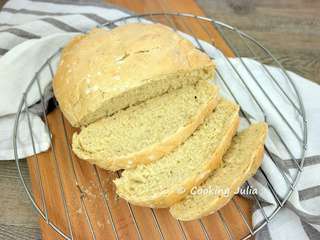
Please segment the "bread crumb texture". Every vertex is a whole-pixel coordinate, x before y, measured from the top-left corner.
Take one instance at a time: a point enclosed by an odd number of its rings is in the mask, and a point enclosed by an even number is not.
[[[233,196],[235,191],[249,178],[256,172],[261,163],[263,156],[263,147],[267,131],[267,125],[264,123],[252,124],[248,129],[241,132],[233,138],[231,146],[223,158],[222,164],[219,168],[212,172],[208,179],[192,192],[181,201],[171,206],[170,213],[176,218],[182,220],[193,220],[210,214],[216,211],[227,203]]]
[[[79,134],[75,133],[73,137],[73,151],[82,159],[89,160],[101,167],[112,170],[135,167],[138,163],[145,163],[157,160],[162,155],[175,147],[192,134],[195,129],[201,124],[206,116],[210,114],[218,102],[218,92],[217,87],[205,81],[201,81],[195,85],[189,85],[174,91],[171,91],[161,96],[153,98],[140,104],[118,112],[110,117],[104,118],[82,129]]]
[[[222,100],[199,128],[181,145],[169,154],[158,160],[148,165],[139,165],[134,169],[126,170],[122,172],[122,176],[114,181],[116,185],[118,194],[133,204],[144,206],[167,207],[179,200],[188,193],[194,185],[199,185],[210,173],[215,168],[220,164],[219,157],[215,154],[222,155],[231,142],[231,137],[235,134],[239,119],[238,114],[238,106],[228,101]],[[219,148],[219,154],[217,153]]]
[[[144,24],[129,24],[118,27],[112,30],[94,29],[87,34],[75,37],[63,50],[60,63],[53,81],[54,93],[62,111],[71,124],[77,127],[87,125],[105,116],[110,115],[119,110],[146,100],[153,97],[161,95],[171,89],[176,89],[185,85],[194,84],[200,79],[209,79],[213,77],[214,64],[208,56],[194,47],[192,43],[182,37],[171,29],[161,24]]]

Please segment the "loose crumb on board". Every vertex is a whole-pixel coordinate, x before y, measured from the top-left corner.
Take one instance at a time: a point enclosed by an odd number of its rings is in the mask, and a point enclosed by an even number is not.
[[[82,214],[82,208],[80,208],[75,212],[80,215]]]

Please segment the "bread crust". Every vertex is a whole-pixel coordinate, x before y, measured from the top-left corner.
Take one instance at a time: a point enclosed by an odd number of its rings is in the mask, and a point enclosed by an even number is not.
[[[182,75],[192,73],[196,71],[203,71],[206,77],[212,78],[214,65],[208,56],[194,47],[192,43],[182,37],[166,26],[159,24],[148,24],[136,23],[121,26],[109,31],[102,29],[93,29],[87,34],[75,37],[63,50],[58,68],[53,81],[53,89],[61,110],[73,127],[85,126],[105,116],[110,115],[119,110],[164,93],[169,89],[175,89],[181,87],[185,84],[194,84],[199,80],[192,75],[177,82],[169,81],[162,82],[164,78],[177,73]],[[156,91],[148,91],[144,88],[151,85]]]
[[[239,108],[237,106],[237,111],[233,114],[230,127],[225,135],[221,141],[215,152],[212,154],[211,159],[206,166],[202,169],[201,174],[192,177],[180,184],[175,184],[171,189],[176,189],[168,192],[158,194],[154,196],[147,198],[136,198],[133,196],[129,196],[123,192],[121,190],[117,185],[117,180],[114,181],[117,187],[116,191],[118,195],[134,205],[153,208],[166,208],[170,206],[184,198],[191,191],[192,187],[200,185],[210,174],[214,169],[218,168],[222,160],[222,157],[229,147],[231,143],[232,138],[236,133],[239,123],[239,117],[238,112]],[[178,188],[184,191],[177,191]]]
[[[72,143],[73,150],[80,159],[84,159],[91,163],[96,165],[101,168],[114,171],[122,169],[128,169],[136,167],[139,164],[146,164],[150,163],[159,159],[173,150],[178,146],[184,142],[204,121],[207,116],[214,110],[220,100],[220,96],[218,94],[218,89],[216,86],[212,86],[215,93],[212,98],[212,99],[202,106],[194,117],[190,119],[189,123],[177,130],[175,134],[166,138],[162,141],[158,143],[148,147],[138,152],[132,153],[128,155],[110,159],[103,158],[103,156],[99,156],[93,157],[89,155],[95,155],[90,153],[88,154],[82,149],[80,149],[80,144],[79,139],[77,134],[73,134],[73,145]]]
[[[228,196],[222,196],[219,198],[215,198],[214,201],[208,202],[206,204],[206,208],[201,211],[202,212],[197,211],[193,211],[189,212],[185,211],[181,216],[180,211],[175,211],[174,205],[170,207],[169,211],[172,216],[177,219],[183,221],[189,221],[201,218],[209,215],[215,212],[227,204],[232,198],[239,187],[243,185],[245,181],[254,175],[261,164],[264,154],[264,140],[267,133],[267,129],[264,133],[259,140],[262,144],[259,144],[254,154],[253,154],[247,169],[246,169],[245,173],[234,179],[233,180],[229,187],[231,194],[228,194]],[[265,124],[266,130],[268,126]]]

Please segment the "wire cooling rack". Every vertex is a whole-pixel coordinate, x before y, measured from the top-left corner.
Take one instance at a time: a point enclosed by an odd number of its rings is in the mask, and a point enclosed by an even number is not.
[[[253,200],[260,209],[264,219],[259,225],[253,227],[247,219],[241,206],[233,198],[230,204],[234,205],[243,222],[238,224],[246,225],[246,233],[238,238],[247,239],[254,235],[270,221],[283,206],[295,188],[304,164],[304,156],[306,148],[307,124],[303,104],[295,85],[280,63],[268,50],[252,37],[233,27],[221,22],[205,17],[182,13],[151,13],[126,17],[98,26],[112,28],[130,22],[141,22],[147,19],[156,22],[161,22],[171,27],[175,30],[181,30],[192,36],[201,51],[206,51],[199,39],[204,40],[215,46],[214,36],[211,30],[216,28],[235,57],[247,56],[257,60],[266,62],[280,68],[294,93],[294,100],[288,93],[288,89],[283,88],[267,68],[263,67],[266,75],[274,84],[275,90],[279,91],[282,97],[291,103],[298,114],[298,118],[301,122],[303,133],[302,138],[289,123],[272,99],[264,89],[262,84],[251,71],[249,73],[281,119],[295,136],[301,147],[301,155],[299,159],[294,158],[293,154],[281,135],[272,125],[268,125],[278,138],[287,152],[292,158],[293,163],[298,171],[293,177],[286,174],[266,147],[265,151],[279,169],[289,189],[284,197],[279,197],[274,186],[263,169],[259,169],[266,181],[269,190],[277,205],[273,213],[266,213],[262,207],[262,203],[258,196],[253,195]],[[52,59],[60,54],[59,50],[41,66],[23,95],[16,117],[14,132],[14,146],[15,158],[20,178],[28,196],[36,210],[49,226],[66,239],[75,239],[72,222],[70,220],[70,211],[66,199],[66,190],[61,179],[62,173],[57,166],[57,157],[55,153],[56,141],[66,141],[69,156],[64,156],[71,161],[72,170],[70,174],[74,176],[75,184],[78,188],[80,201],[92,239],[98,238],[85,202],[86,192],[81,189],[75,164],[75,160],[72,153],[65,119],[60,111],[65,140],[51,141],[52,156],[46,161],[54,161],[58,186],[51,186],[58,189],[62,197],[62,209],[56,209],[57,212],[63,212],[62,216],[66,216],[66,227],[63,229],[55,224],[48,213],[44,194],[45,190],[43,178],[37,176],[38,194],[41,201],[37,201],[34,195],[21,171],[19,154],[17,150],[18,132],[22,112],[26,112],[34,153],[36,148],[30,117],[30,111],[27,101],[31,88],[36,87],[41,97],[42,116],[48,130],[48,135],[52,133],[47,119],[44,97],[39,78],[42,71],[49,68],[52,78],[54,74],[52,66]],[[121,239],[119,235],[110,204],[110,200],[101,187],[102,180],[97,168],[93,166],[93,170],[97,176],[99,188],[102,194],[113,233],[104,239]],[[268,122],[268,116],[255,92],[252,92],[231,61],[225,56],[226,63],[242,83],[248,95]],[[136,233],[135,237],[143,239],[141,232],[141,224],[135,214],[131,205],[127,202],[128,214],[132,218]],[[151,209],[154,225],[158,232],[161,239],[167,239],[165,233],[169,229],[165,229],[159,222],[155,210]],[[230,239],[234,239],[229,222],[220,210],[217,215],[223,225],[226,235]],[[238,100],[219,71],[217,71],[217,77],[237,103]],[[205,239],[211,239],[210,231],[200,218],[198,221]],[[189,239],[182,222],[177,221],[183,239]],[[37,155],[32,160],[40,176],[39,161]],[[250,123],[250,119],[245,112],[241,110],[242,115]],[[193,29],[201,30],[202,36],[196,35]],[[249,71],[245,61],[241,60],[241,64]],[[251,183],[245,182],[250,187]]]

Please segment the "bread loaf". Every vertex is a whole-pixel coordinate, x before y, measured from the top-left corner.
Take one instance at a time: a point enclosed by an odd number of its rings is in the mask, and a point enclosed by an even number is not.
[[[177,89],[186,85],[195,84],[199,79],[206,80],[213,78],[214,65],[208,56],[195,48],[192,43],[182,37],[166,26],[159,24],[148,24],[136,23],[121,26],[109,31],[102,29],[94,29],[87,34],[75,37],[63,50],[59,66],[53,80],[54,93],[62,111],[72,126],[78,127],[87,125],[103,117],[111,115],[119,110],[165,93],[173,89]]]
[[[223,155],[227,150],[235,133],[238,126],[239,119],[238,112],[238,106],[228,101],[222,100],[217,106],[213,113],[209,115],[203,124],[181,145],[172,152],[166,155],[160,159],[147,165],[138,165],[137,168],[123,171],[121,177],[115,180],[116,190],[119,196],[136,205],[152,207],[168,207],[180,200],[187,195],[192,187],[200,185],[209,175],[215,169],[220,165]]]
[[[195,130],[213,110],[218,103],[219,96],[217,87],[205,81],[201,81],[194,85],[189,85],[177,90],[171,91],[161,96],[153,98],[135,106],[120,111],[109,117],[104,118],[82,129],[79,134],[74,133],[72,144],[73,150],[79,158],[87,160],[104,169],[113,170],[126,169],[135,167],[139,164],[147,164],[160,158],[174,149],[188,138]]]
[[[221,166],[213,172],[207,180],[198,187],[193,189],[189,195],[181,201],[171,206],[170,213],[177,219],[185,221],[192,220],[206,216],[216,211],[225,205],[233,196],[239,187],[256,172],[262,161],[264,151],[264,143],[267,132],[267,126],[264,122],[257,124],[253,124],[247,129],[238,134],[233,140],[230,148],[223,158]]]

